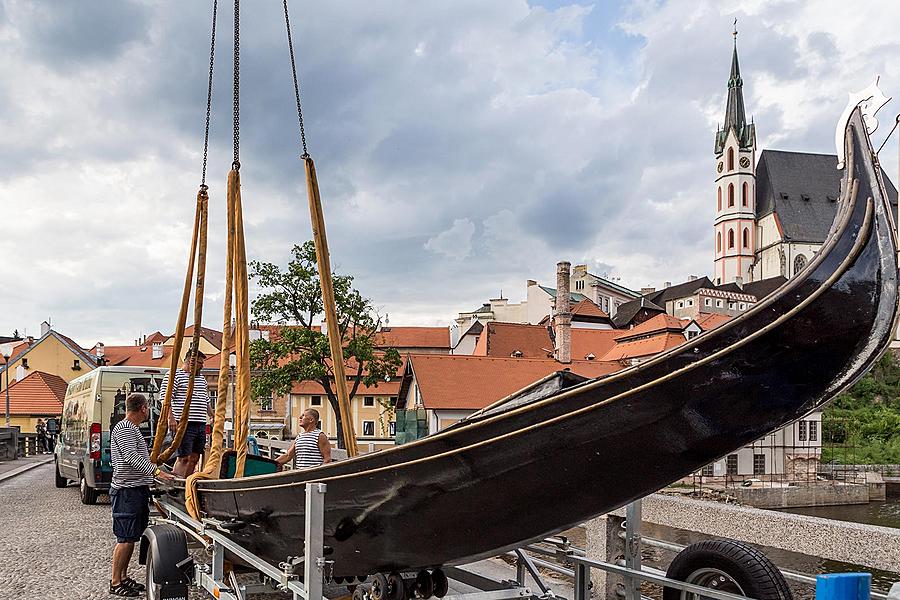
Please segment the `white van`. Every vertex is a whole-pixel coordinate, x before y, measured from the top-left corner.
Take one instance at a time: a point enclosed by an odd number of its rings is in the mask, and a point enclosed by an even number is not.
[[[54,452],[56,465],[55,474],[56,487],[65,487],[70,479],[79,482],[81,501],[86,504],[95,504],[99,494],[108,492],[112,476],[109,441],[110,430],[125,416],[125,400],[132,391],[142,393],[148,397],[151,409],[150,420],[140,426],[150,445],[161,405],[158,392],[168,369],[137,367],[99,367],[69,382],[63,405],[62,425]]]

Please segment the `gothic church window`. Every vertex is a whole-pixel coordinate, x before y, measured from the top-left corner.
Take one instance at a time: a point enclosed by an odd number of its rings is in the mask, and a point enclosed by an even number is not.
[[[727,167],[729,171],[733,171],[734,169],[734,149],[729,147],[728,152],[727,163]]]
[[[794,263],[794,273],[795,275],[804,269],[807,263],[807,259],[802,253],[795,258]]]
[[[722,239],[721,232],[717,232],[717,239],[716,248],[717,252],[721,252],[722,248]]]
[[[728,189],[728,207],[733,207],[734,205],[734,186],[733,184],[729,184]]]
[[[717,187],[717,210],[720,211],[722,210],[722,191],[721,187]]]
[[[742,186],[742,206],[749,206],[749,186],[747,182],[744,182]]]
[[[735,239],[734,230],[730,229],[728,233],[728,248],[730,249],[734,248],[735,244]]]
[[[749,229],[745,227],[743,230],[742,237],[742,246],[745,248],[749,248]]]

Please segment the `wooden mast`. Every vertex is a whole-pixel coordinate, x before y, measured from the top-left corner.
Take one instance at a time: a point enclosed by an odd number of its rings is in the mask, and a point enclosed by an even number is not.
[[[303,158],[306,167],[307,185],[312,228],[325,315],[335,383],[335,390],[338,399],[340,418],[345,449],[350,457],[356,456],[358,452],[349,399],[342,349],[342,340],[339,329],[336,312],[329,254],[323,213],[313,159],[306,154]]]

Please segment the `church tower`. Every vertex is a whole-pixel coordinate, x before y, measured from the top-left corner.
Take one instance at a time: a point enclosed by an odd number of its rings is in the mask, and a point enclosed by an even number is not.
[[[715,143],[715,195],[716,209],[714,225],[714,238],[715,258],[713,279],[716,284],[724,284],[737,281],[749,282],[756,241],[755,198],[756,176],[756,141],[754,124],[746,122],[736,42],[737,33],[735,29],[733,52],[724,125],[716,132]]]

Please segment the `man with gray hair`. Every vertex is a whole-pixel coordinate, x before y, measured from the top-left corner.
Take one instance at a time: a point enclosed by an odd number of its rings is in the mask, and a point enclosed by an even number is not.
[[[135,542],[139,541],[149,522],[150,485],[154,483],[154,477],[168,481],[174,480],[174,476],[158,468],[150,461],[147,443],[138,426],[149,417],[149,406],[146,396],[133,392],[125,400],[126,413],[125,418],[115,425],[110,435],[111,458],[113,473],[110,491],[113,521],[113,530],[117,540],[112,559],[112,572],[109,589],[110,594],[126,597],[135,597],[144,591],[144,586],[128,576],[127,571],[133,552]]]
[[[301,431],[296,438],[294,443],[286,453],[276,459],[279,467],[293,460],[296,468],[303,469],[315,467],[332,461],[330,443],[326,435],[318,426],[319,414],[315,409],[309,408],[302,413],[300,420]]]

